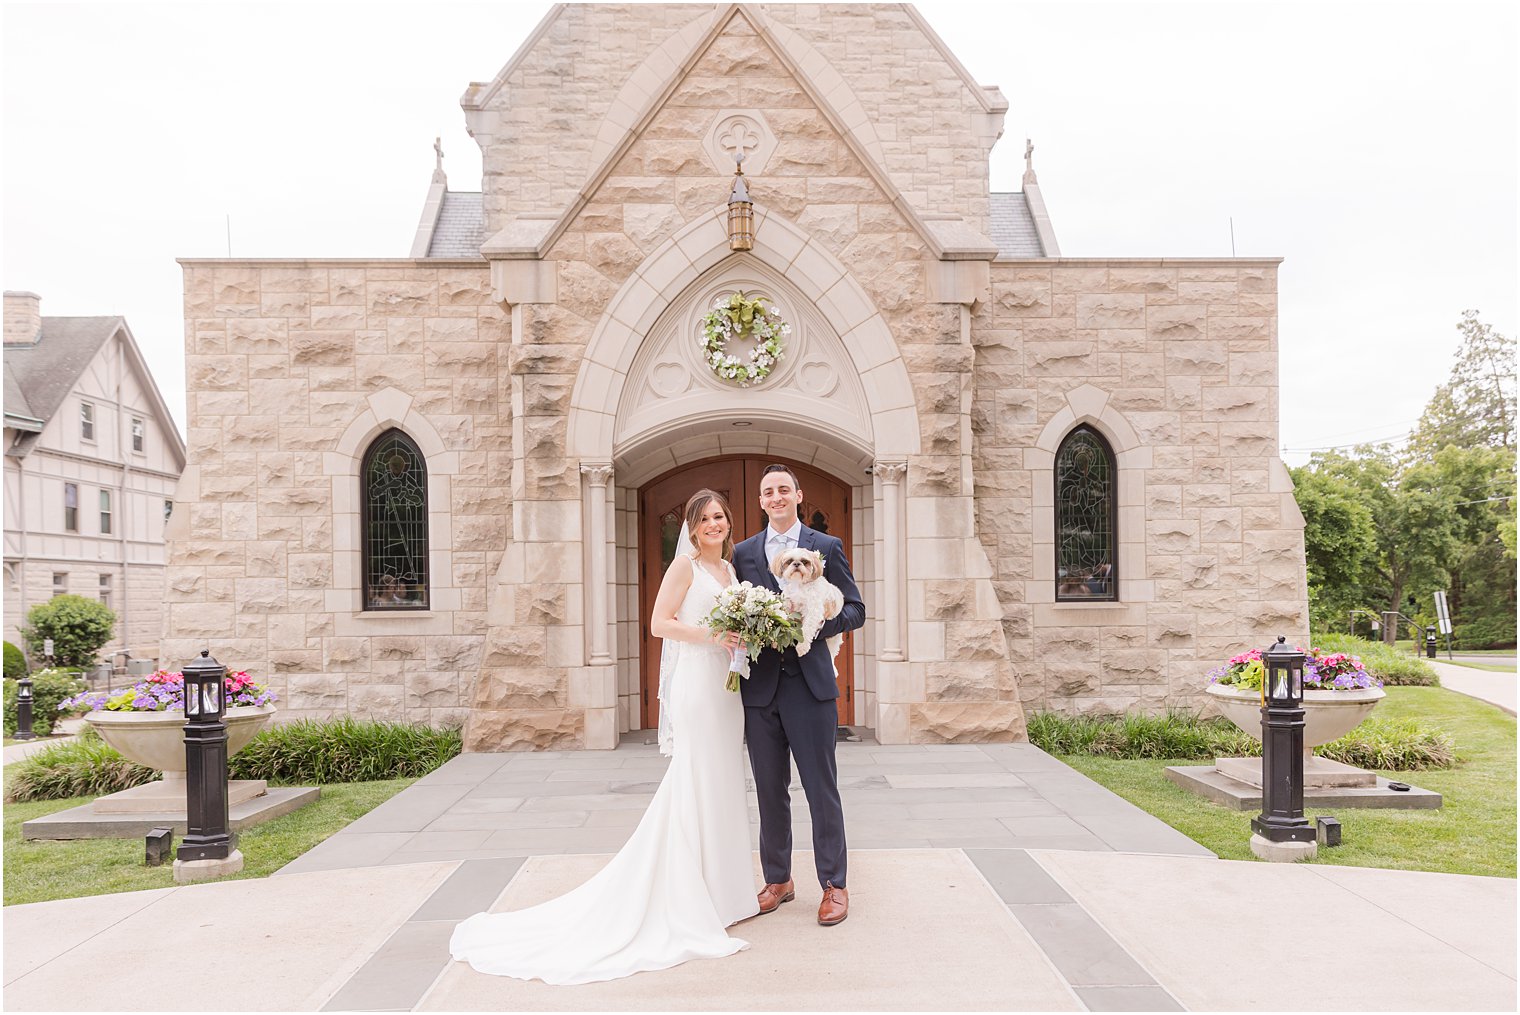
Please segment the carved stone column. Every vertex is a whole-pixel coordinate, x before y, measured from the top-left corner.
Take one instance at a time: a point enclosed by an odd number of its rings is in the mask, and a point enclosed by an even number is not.
[[[589,567],[589,580],[587,594],[587,616],[590,627],[590,666],[612,665],[613,659],[609,647],[607,605],[608,600],[607,487],[613,472],[611,464],[582,464],[579,469],[587,481],[585,507],[589,522],[590,544],[587,548]]]
[[[904,660],[901,620],[900,593],[902,579],[900,507],[902,500],[902,482],[907,470],[906,462],[891,463],[875,463],[873,471],[881,482],[882,582],[882,646],[880,658],[881,662],[899,662]]]

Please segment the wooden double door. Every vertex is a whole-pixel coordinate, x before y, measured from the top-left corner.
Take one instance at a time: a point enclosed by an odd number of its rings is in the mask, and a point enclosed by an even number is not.
[[[640,663],[642,698],[640,717],[643,729],[658,727],[659,707],[658,694],[661,641],[650,634],[649,619],[660,582],[674,557],[687,500],[697,490],[707,488],[724,494],[735,515],[735,543],[759,531],[768,521],[760,506],[758,492],[765,465],[783,463],[793,470],[804,496],[798,512],[805,525],[841,539],[848,553],[852,552],[850,488],[816,469],[775,457],[725,456],[684,466],[658,477],[640,489],[639,544]],[[847,633],[837,660],[839,693],[838,708],[840,726],[853,723],[853,632]]]

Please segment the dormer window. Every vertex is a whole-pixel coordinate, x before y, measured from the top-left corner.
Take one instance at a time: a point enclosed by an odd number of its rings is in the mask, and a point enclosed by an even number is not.
[[[134,453],[143,453],[145,448],[145,425],[143,419],[135,417],[131,419],[131,427],[132,449]]]

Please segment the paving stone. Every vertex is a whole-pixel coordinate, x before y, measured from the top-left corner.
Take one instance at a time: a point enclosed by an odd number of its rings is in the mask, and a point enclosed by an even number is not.
[[[1076,903],[1048,905],[1013,905],[1009,908],[1072,986],[1129,986],[1154,984],[1154,978],[1121,946]]]
[[[426,831],[431,833],[458,832],[523,828],[571,828],[586,825],[588,814],[576,811],[526,811],[510,810],[499,812],[451,812],[436,819],[427,826]],[[592,814],[632,814],[636,820],[642,811],[609,811]]]
[[[428,899],[411,917],[409,921],[449,920],[458,921],[489,908],[520,868],[522,862],[519,857],[495,860],[473,860],[464,862]]]
[[[1186,1011],[1184,1007],[1161,986],[1142,986],[1091,987],[1076,987],[1074,991],[1090,1011],[1134,1012],[1149,1011]]]
[[[1035,836],[1081,836],[1091,831],[1076,821],[1063,815],[1052,816],[1023,816],[998,818],[999,822],[1016,837]]]
[[[1069,894],[1023,849],[967,849],[966,854],[977,867],[1000,898],[1008,905],[1029,904],[1068,904],[1074,902]]]
[[[362,833],[345,830],[329,838],[278,871],[274,875],[308,872],[312,870],[332,870],[380,865],[393,853],[411,839],[412,833],[400,832]]]
[[[323,1006],[322,1011],[409,1010],[420,1001],[449,961],[448,943],[455,923],[451,921],[404,923],[337,993]]]
[[[444,783],[428,786],[425,793],[400,793],[353,822],[349,828],[357,832],[383,832],[420,831],[436,818],[447,811],[471,790],[471,785],[466,783]]]

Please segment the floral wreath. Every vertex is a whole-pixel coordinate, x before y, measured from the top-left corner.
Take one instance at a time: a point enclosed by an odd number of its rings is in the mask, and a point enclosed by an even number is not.
[[[741,388],[760,383],[773,371],[776,362],[784,356],[783,340],[791,334],[791,327],[774,307],[768,307],[762,297],[748,299],[742,291],[717,300],[712,309],[702,320],[702,335],[699,344],[710,369],[720,378],[737,382]],[[748,353],[749,364],[726,351],[731,340],[750,335],[756,340],[756,347]]]

